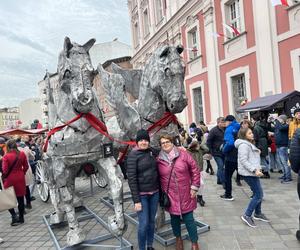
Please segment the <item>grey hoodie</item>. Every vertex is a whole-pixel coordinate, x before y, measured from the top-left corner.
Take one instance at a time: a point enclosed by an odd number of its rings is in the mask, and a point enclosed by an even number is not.
[[[257,169],[261,169],[260,160],[260,150],[253,144],[246,140],[239,139],[235,141],[235,146],[238,150],[238,173],[243,176],[257,176],[252,172]]]

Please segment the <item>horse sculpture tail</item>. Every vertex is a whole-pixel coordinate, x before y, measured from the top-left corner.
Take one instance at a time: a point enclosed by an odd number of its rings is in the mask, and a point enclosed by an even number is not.
[[[125,90],[126,90],[124,78],[119,74],[110,73],[104,70],[100,63],[97,68],[101,81],[101,82],[106,94],[106,99],[109,105],[115,110],[118,126],[121,130],[121,134],[125,135],[124,140],[127,136],[127,139],[131,139],[135,138],[136,133],[141,127],[141,123],[139,114],[132,104],[130,104],[127,98]],[[112,118],[107,122],[108,128],[112,126],[108,125],[113,118]],[[113,124],[113,127],[116,127],[116,124]],[[113,131],[109,133],[114,135]]]

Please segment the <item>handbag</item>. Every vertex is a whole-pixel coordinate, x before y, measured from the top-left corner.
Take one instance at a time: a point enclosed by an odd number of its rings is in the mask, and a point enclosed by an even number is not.
[[[11,186],[6,189],[4,189],[3,181],[2,180],[2,173],[0,173],[0,180],[2,188],[2,190],[0,190],[0,212],[5,211],[9,209],[16,208],[18,204],[17,205],[17,200],[14,188],[15,187]]]
[[[172,174],[175,164],[175,161],[173,165],[172,163],[172,167],[168,181],[167,189],[166,192],[162,191],[161,190],[160,199],[160,206],[163,208],[169,208],[171,206],[171,202],[169,197],[168,194],[170,181]]]

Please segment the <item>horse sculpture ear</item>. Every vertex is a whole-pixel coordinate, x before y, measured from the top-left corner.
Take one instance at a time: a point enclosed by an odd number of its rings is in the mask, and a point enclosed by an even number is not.
[[[96,41],[93,37],[92,39],[91,39],[83,45],[81,46],[88,52],[89,51],[92,46],[93,46]]]
[[[160,58],[165,57],[169,54],[169,47],[167,47],[161,52],[160,57]]]
[[[178,45],[176,48],[177,51],[180,55],[182,53],[184,49],[182,45]]]
[[[64,42],[64,48],[63,48],[65,53],[67,57],[69,57],[69,53],[71,49],[73,46],[71,42],[69,37],[65,37]]]

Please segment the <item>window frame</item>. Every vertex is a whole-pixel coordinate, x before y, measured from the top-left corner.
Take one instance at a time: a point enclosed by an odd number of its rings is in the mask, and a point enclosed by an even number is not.
[[[195,48],[198,50],[196,51],[189,50],[188,53],[188,61],[192,61],[199,57],[201,55],[200,50],[200,37],[199,26],[197,25],[193,25],[195,26],[190,26],[192,27],[188,29],[186,33],[187,37],[187,41],[188,47],[189,49],[193,49]],[[196,38],[196,42],[194,43],[193,39]],[[195,36],[194,38],[192,34],[195,34]]]

